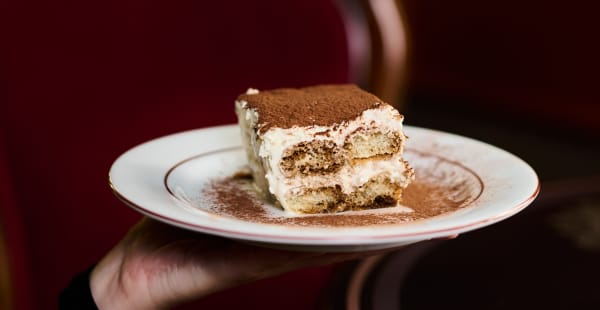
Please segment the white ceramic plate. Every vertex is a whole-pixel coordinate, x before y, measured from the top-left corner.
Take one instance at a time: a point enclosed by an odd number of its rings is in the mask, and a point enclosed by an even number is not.
[[[232,198],[227,208],[221,208],[221,203],[210,194],[218,188],[214,184],[233,175],[246,165],[245,156],[241,148],[239,130],[235,124],[183,132],[152,140],[133,148],[122,155],[112,165],[109,175],[110,185],[117,197],[134,209],[152,218],[184,228],[266,246],[295,250],[324,251],[359,251],[386,248],[463,233],[495,223],[517,213],[531,203],[539,193],[539,182],[536,174],[528,164],[511,154],[488,144],[456,135],[417,127],[405,126],[405,131],[410,138],[407,144],[405,156],[416,172],[417,182],[425,186],[439,186],[452,190],[446,195],[430,195],[421,198],[417,190],[410,195],[413,202],[425,204],[451,200],[461,207],[437,216],[404,222],[400,220],[389,220],[410,216],[403,207],[306,217],[290,215],[265,202],[255,199],[254,208],[262,208],[258,217],[229,211],[247,207]],[[225,193],[226,198],[252,194],[245,186],[231,191],[231,196]],[[357,219],[365,216],[387,219],[377,222],[346,221],[343,219]],[[332,225],[322,223],[340,223]]]

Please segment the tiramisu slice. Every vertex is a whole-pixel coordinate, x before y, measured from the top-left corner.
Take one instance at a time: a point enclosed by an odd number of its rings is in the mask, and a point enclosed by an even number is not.
[[[414,172],[402,157],[403,145],[406,138],[402,130],[403,116],[395,109],[378,98],[354,85],[321,85],[297,89],[278,89],[266,91],[250,89],[236,100],[236,110],[250,166],[257,189],[266,197],[275,200],[284,210],[296,213],[324,213],[397,206],[404,189],[414,177]]]

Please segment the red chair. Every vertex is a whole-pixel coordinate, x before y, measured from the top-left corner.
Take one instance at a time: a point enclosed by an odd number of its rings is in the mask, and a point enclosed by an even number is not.
[[[149,139],[183,130],[235,122],[233,99],[248,87],[263,88],[355,81],[382,94],[387,100],[395,100],[402,75],[394,73],[383,79],[363,73],[374,71],[379,75],[389,74],[390,67],[368,59],[380,57],[380,49],[371,49],[367,18],[359,19],[360,7],[338,6],[338,1],[210,1],[149,2],[145,1],[63,2],[29,1],[4,3],[0,18],[5,24],[0,59],[0,96],[0,156],[0,223],[6,244],[9,265],[0,276],[10,280],[9,300],[2,307],[20,309],[48,309],[57,304],[57,297],[73,276],[97,261],[115,244],[140,217],[113,196],[107,184],[107,172],[112,162],[125,150]],[[329,269],[323,268],[256,283],[253,292],[266,291],[283,281],[288,285],[301,285],[308,280],[325,282]],[[299,290],[300,298],[311,304],[315,299],[314,292]],[[405,44],[397,40],[388,44],[380,38],[371,42],[387,48]],[[252,301],[228,298],[228,303],[248,304]],[[227,299],[218,296],[208,303]],[[402,53],[386,57],[405,57]]]

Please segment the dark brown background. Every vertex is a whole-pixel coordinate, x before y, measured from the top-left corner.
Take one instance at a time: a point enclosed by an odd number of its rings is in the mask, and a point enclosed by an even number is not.
[[[77,273],[98,260],[140,216],[113,198],[106,181],[110,164],[125,150],[148,139],[182,130],[235,122],[232,100],[249,86],[263,88],[347,81],[349,69],[343,25],[332,1],[76,1],[0,0],[0,170],[2,215],[15,283],[15,303],[22,309],[51,309],[60,290]],[[544,181],[598,173],[599,101],[597,90],[600,51],[597,43],[598,5],[592,1],[542,1],[408,0],[402,2],[408,22],[410,41],[409,75],[405,111],[407,123],[466,134],[511,150],[532,164]],[[273,287],[304,288],[282,292],[272,306],[302,309],[313,304],[332,269],[324,268],[295,273],[206,299],[205,304],[260,306]]]

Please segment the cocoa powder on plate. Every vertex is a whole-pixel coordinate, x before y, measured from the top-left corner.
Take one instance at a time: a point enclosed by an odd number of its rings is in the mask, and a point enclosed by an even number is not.
[[[453,193],[460,190],[459,186],[443,184],[439,185],[416,181],[409,185],[403,194],[402,205],[411,208],[414,212],[405,212],[396,208],[386,208],[375,211],[358,211],[329,214],[305,215],[289,215],[278,209],[274,204],[263,201],[253,189],[252,180],[247,178],[230,177],[214,181],[207,187],[203,189],[204,197],[208,197],[211,205],[210,211],[222,216],[230,217],[245,221],[272,224],[279,224],[297,226],[326,227],[347,227],[406,223],[439,215],[457,210],[466,206],[471,199],[472,195],[458,195],[459,199],[453,199]]]

